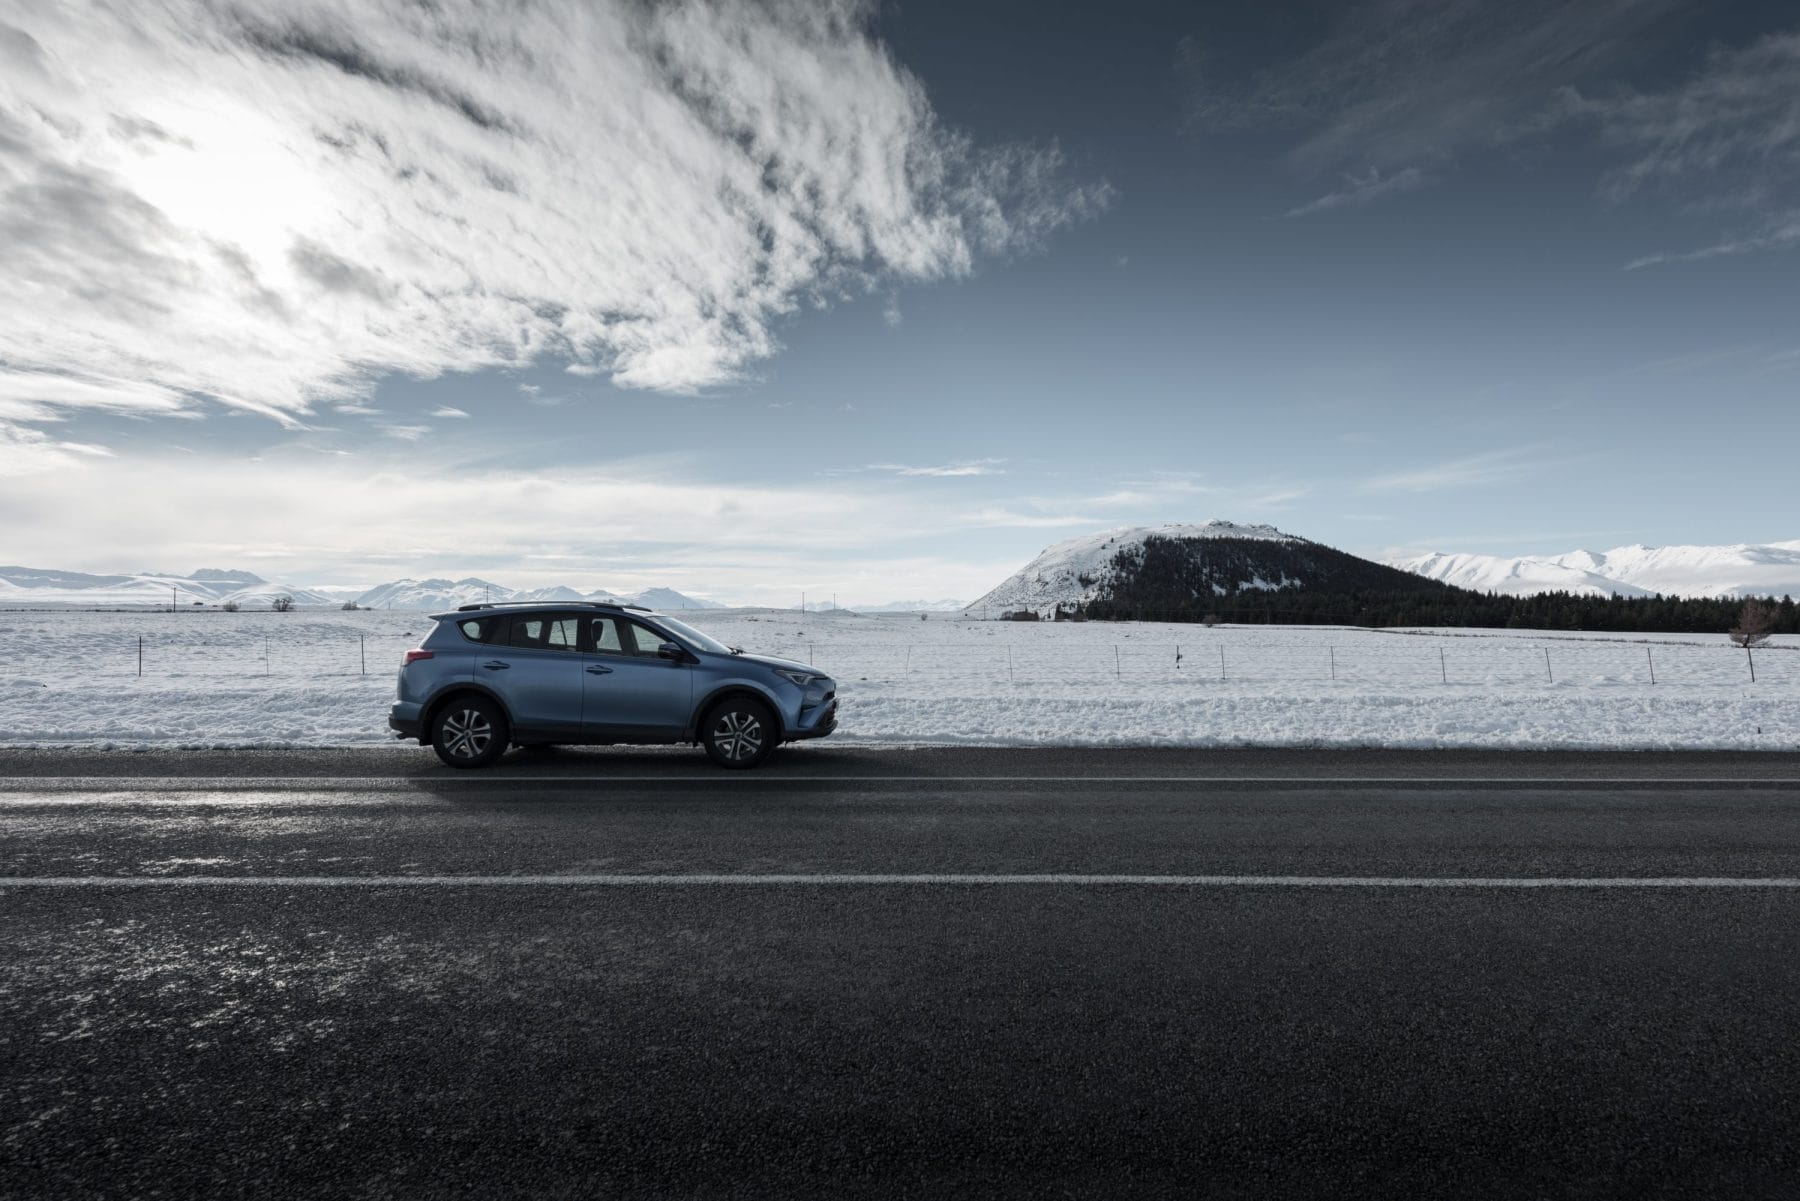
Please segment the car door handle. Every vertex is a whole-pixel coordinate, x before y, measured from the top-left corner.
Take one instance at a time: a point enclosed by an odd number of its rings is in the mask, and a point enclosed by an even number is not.
[[[602,675],[612,673],[614,669],[608,666],[598,664],[594,664],[586,667],[585,671],[589,674]]]
[[[496,660],[487,662],[482,665],[486,670],[500,670],[509,668],[511,666],[509,662]]]

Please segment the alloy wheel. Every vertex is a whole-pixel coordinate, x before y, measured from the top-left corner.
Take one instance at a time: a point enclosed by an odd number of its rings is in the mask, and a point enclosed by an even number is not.
[[[486,752],[494,737],[494,729],[486,715],[472,707],[451,714],[445,720],[442,727],[445,749],[453,756],[464,759],[476,759]]]
[[[762,724],[755,714],[735,709],[724,713],[714,726],[713,741],[725,758],[736,761],[752,758],[761,751],[764,740]]]

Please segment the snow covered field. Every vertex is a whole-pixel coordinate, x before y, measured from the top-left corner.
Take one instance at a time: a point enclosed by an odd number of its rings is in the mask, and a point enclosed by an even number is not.
[[[735,646],[815,663],[839,679],[844,715],[835,743],[1800,749],[1800,639],[1780,639],[1754,655],[1755,683],[1745,655],[1719,635],[1579,635],[1509,631],[1375,631],[1304,627],[1017,623],[761,610],[730,610],[682,616]],[[45,613],[0,610],[0,745],[226,746],[389,744],[385,718],[400,655],[430,628],[425,615],[398,611]]]

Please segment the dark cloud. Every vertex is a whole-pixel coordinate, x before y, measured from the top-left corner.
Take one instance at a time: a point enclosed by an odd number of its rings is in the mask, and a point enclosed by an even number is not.
[[[284,60],[313,62],[385,87],[422,96],[455,112],[475,126],[490,131],[520,134],[521,128],[499,110],[430,71],[380,59],[366,47],[357,44],[349,34],[318,25],[306,26],[296,22],[280,26],[263,25],[246,16],[242,20],[240,35],[245,44],[266,55]]]
[[[289,253],[289,260],[297,271],[327,291],[360,294],[374,300],[385,300],[392,290],[377,272],[349,261],[308,239],[301,238],[295,243]]]

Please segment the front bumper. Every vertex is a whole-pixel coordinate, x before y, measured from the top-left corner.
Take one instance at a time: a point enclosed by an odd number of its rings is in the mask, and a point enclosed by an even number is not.
[[[838,720],[838,702],[834,695],[815,710],[803,711],[800,723],[791,731],[790,738],[795,741],[817,738],[827,736],[836,729]]]

